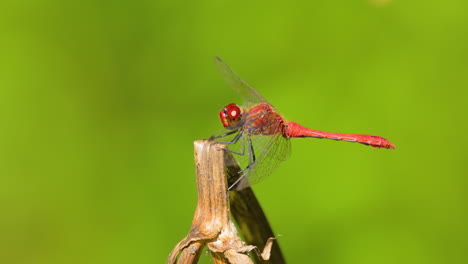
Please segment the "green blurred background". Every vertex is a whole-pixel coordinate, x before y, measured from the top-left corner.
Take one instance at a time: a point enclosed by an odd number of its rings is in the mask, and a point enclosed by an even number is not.
[[[468,251],[466,116],[468,73],[468,2],[461,0],[435,1],[370,0],[348,1],[60,1],[3,1],[0,5],[0,248],[0,263],[163,263],[173,246],[188,233],[196,203],[192,141],[208,137],[221,129],[217,113],[226,104],[239,101],[234,92],[224,83],[214,66],[213,57],[219,55],[289,119],[315,129],[337,132],[381,135],[396,144],[397,150],[380,150],[356,144],[314,139],[294,139],[291,159],[266,180],[254,188],[279,238],[279,242],[289,263],[466,263]],[[205,254],[200,263],[212,263]]]

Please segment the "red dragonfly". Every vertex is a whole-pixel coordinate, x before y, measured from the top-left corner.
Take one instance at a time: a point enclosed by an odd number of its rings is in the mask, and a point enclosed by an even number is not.
[[[255,90],[243,80],[219,57],[215,57],[216,66],[225,80],[235,91],[239,93],[244,100],[244,107],[233,103],[227,105],[220,112],[220,118],[224,127],[230,131],[218,136],[212,137],[212,139],[225,137],[231,135],[236,134],[232,140],[223,142],[227,144],[234,144],[241,140],[241,151],[228,150],[234,153],[241,155],[245,155],[245,149],[247,149],[248,157],[247,165],[236,182],[229,187],[229,190],[236,186],[237,191],[243,189],[258,182],[270,174],[280,163],[288,158],[290,149],[290,138],[300,138],[307,137],[332,139],[359,143],[377,148],[394,149],[396,146],[383,137],[367,135],[334,133],[315,130],[304,127],[294,122],[288,122]]]

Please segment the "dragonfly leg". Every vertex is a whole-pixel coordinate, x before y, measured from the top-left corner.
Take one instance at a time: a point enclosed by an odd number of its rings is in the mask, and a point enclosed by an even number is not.
[[[239,132],[239,134],[234,137],[234,139],[230,141],[223,142],[221,141],[217,141],[217,143],[229,144],[233,144],[237,143],[238,140],[241,139],[242,148],[240,152],[234,151],[227,148],[225,148],[226,151],[239,155],[243,156],[244,154],[245,156],[245,141],[244,134],[243,132]]]
[[[232,188],[236,186],[245,176],[245,174],[242,174],[232,185],[228,187],[228,191],[232,190]]]
[[[245,178],[245,176],[250,168],[252,167],[256,159],[254,150],[250,134],[249,134],[247,139],[248,143],[249,152],[249,165],[247,166],[238,173],[242,175],[230,186],[229,185],[228,191],[230,190],[238,184],[241,180]],[[244,146],[244,142],[243,141],[243,144]],[[244,137],[243,140],[244,141]]]
[[[237,143],[238,140],[242,137],[243,137],[243,133],[241,132],[240,132],[230,141],[216,141],[217,143],[228,144],[233,144]],[[225,137],[227,136],[235,133],[239,131],[238,130],[234,130],[219,136],[214,137],[214,136],[210,138],[210,140],[220,138]]]
[[[248,137],[249,153],[249,164],[243,169],[238,173],[240,174],[246,171],[252,166],[256,159],[254,150],[250,135]],[[242,155],[244,155],[244,148],[242,151]]]
[[[213,140],[218,138],[222,138],[233,134],[237,132],[239,130],[233,130],[231,131],[230,131],[221,135],[215,136],[214,135],[209,138],[209,140]],[[225,143],[224,141],[223,143]]]
[[[251,136],[249,133],[248,138],[249,154],[249,161],[250,159],[249,167],[254,163],[256,159],[254,150],[251,138]]]

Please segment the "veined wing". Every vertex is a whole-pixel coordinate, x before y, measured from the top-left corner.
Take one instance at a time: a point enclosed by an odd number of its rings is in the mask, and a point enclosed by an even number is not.
[[[263,97],[248,84],[237,75],[220,57],[215,57],[215,61],[217,69],[218,69],[222,76],[229,85],[243,98],[244,102],[244,106],[248,106],[256,104],[261,103],[267,102]]]
[[[255,184],[272,174],[275,169],[279,167],[280,163],[288,159],[290,155],[290,141],[281,135],[281,132],[273,135],[255,135],[251,136],[253,146],[256,157],[255,161],[247,171],[244,177],[235,188],[241,190],[247,187]]]

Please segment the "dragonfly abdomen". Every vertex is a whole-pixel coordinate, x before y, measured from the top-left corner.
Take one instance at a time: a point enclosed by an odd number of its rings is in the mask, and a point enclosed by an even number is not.
[[[286,125],[286,130],[285,134],[287,138],[296,137],[304,137],[325,138],[329,139],[360,143],[365,145],[369,145],[378,148],[382,148],[393,149],[396,147],[386,139],[378,136],[366,135],[356,134],[352,134],[334,133],[315,130],[304,127],[294,122],[287,122]]]

